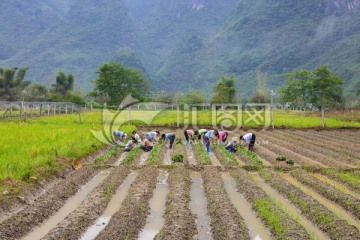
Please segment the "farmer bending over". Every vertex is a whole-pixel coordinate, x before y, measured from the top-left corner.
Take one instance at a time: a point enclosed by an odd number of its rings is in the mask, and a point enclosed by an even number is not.
[[[224,147],[228,150],[229,153],[236,152],[237,150],[237,140],[238,139],[234,138]]]
[[[162,134],[162,143],[165,145],[166,142],[169,142],[169,149],[172,150],[172,147],[175,140],[175,134],[173,133],[168,133],[166,134]]]
[[[151,151],[153,149],[153,145],[152,144],[148,139],[144,138],[144,139],[140,147],[140,148],[146,152]]]
[[[156,132],[149,132],[145,134],[145,138],[147,139],[151,142],[156,142],[156,137],[159,137],[160,136],[160,132],[158,131],[154,131]]]
[[[189,137],[190,135],[192,143],[194,143],[194,138],[196,134],[197,136],[198,132],[199,131],[188,130],[184,130],[185,139],[186,141],[186,145],[189,145],[190,144]]]
[[[207,152],[211,152],[210,147],[210,138],[212,141],[212,137],[214,134],[217,138],[218,134],[218,131],[216,130],[211,130],[207,132],[206,132],[203,138],[204,146],[205,144]]]
[[[244,142],[244,146],[245,146],[249,145],[248,149],[252,152],[255,144],[256,137],[254,133],[248,133],[243,136],[241,134],[240,139],[241,140],[245,141]]]
[[[133,131],[132,133],[135,140],[135,144],[137,144],[141,143],[141,139],[139,135],[138,135],[136,131]]]
[[[127,135],[127,134],[121,131],[117,130],[116,129],[113,133],[114,139],[115,139],[115,143],[118,144],[124,140],[126,139]]]
[[[226,131],[220,131],[218,135],[218,139],[219,139],[221,144],[225,146],[226,144],[227,139],[228,135],[228,132]]]
[[[197,136],[198,134],[198,139],[201,140],[202,136],[209,130],[206,129],[201,129],[199,130]]]
[[[132,150],[135,145],[136,140],[134,139],[136,138],[131,138],[125,146],[124,151],[127,151],[128,152]]]

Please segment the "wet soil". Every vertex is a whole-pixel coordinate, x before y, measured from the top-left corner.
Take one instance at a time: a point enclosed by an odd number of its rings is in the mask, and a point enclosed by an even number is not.
[[[132,185],[125,200],[124,201],[120,210],[115,214],[114,214],[106,228],[100,233],[96,239],[136,239],[146,222],[146,218],[149,210],[149,205],[148,203],[153,193],[153,189],[155,188],[156,184],[156,178],[159,172],[153,167],[147,167],[141,169],[138,173],[138,177]]]
[[[196,233],[195,216],[191,212],[189,208],[190,196],[191,179],[189,174],[189,170],[184,167],[179,166],[175,169],[170,170],[168,182],[169,184],[168,188],[169,190],[166,201],[166,206],[164,220],[165,218],[165,224],[161,232],[157,235],[156,239],[192,239]]]
[[[254,205],[254,201],[262,199],[270,203],[271,211],[275,214],[280,217],[279,225],[280,224],[282,225],[284,230],[281,232],[276,232],[272,224],[271,224],[264,219],[262,220],[265,224],[270,230],[272,234],[271,238],[280,239],[310,239],[310,236],[308,235],[303,227],[283,212],[279,210],[273,201],[268,197],[266,193],[257,186],[250,178],[245,170],[241,169],[235,170],[230,170],[231,175],[234,179],[238,190],[254,208],[258,211],[258,210]]]
[[[82,202],[80,206],[77,207],[77,210],[68,215],[65,220],[56,226],[50,233],[46,235],[44,239],[78,239],[81,235],[88,227],[91,224],[96,220],[105,209],[109,201],[119,185],[124,181],[126,177],[130,172],[127,168],[121,167],[112,170],[109,177],[89,194],[85,201]]]
[[[291,175],[297,179],[297,180],[313,189],[317,192],[324,196],[328,199],[333,201],[341,205],[355,216],[359,221],[360,217],[360,200],[348,194],[343,193],[330,185],[326,184],[319,180],[302,170],[297,169],[292,171],[291,170]]]
[[[205,191],[203,185],[203,181],[199,172],[192,171],[191,174],[192,183],[190,193],[190,209],[192,213],[196,216],[196,222],[197,235],[193,238],[200,240],[211,240],[212,238],[211,234],[210,219],[207,209],[208,209],[208,202],[205,195]]]
[[[221,176],[217,169],[213,167],[205,167],[202,172],[202,176],[204,180],[204,185],[205,191],[208,201],[208,211],[211,218],[211,223],[212,235],[214,239],[250,239],[249,236],[248,230],[246,229],[245,222],[237,211],[232,204],[230,200],[227,196]]]

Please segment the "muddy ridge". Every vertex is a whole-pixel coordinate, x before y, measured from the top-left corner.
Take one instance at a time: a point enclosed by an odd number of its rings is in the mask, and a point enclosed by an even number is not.
[[[114,214],[109,223],[104,230],[100,233],[96,239],[135,239],[138,237],[139,233],[146,222],[146,218],[148,214],[149,210],[149,205],[148,203],[153,193],[153,189],[155,188],[156,184],[156,179],[158,172],[155,167],[146,167],[139,170],[138,176],[130,188],[127,196],[122,205],[121,209],[115,214]]]
[[[156,239],[192,239],[195,234],[197,233],[195,221],[195,216],[191,212],[189,208],[190,197],[191,179],[188,171],[184,166],[180,166],[175,169],[172,169],[169,174],[168,185],[169,191],[167,196],[165,214],[164,218],[165,220],[165,224],[163,228],[157,236]]]
[[[212,167],[206,167],[202,172],[202,176],[204,180],[204,185],[205,191],[208,201],[208,211],[211,218],[211,223],[212,235],[214,239],[250,239],[248,231],[245,226],[245,222],[234,207],[227,196],[224,186],[223,181],[219,173],[216,168]]]
[[[266,200],[270,205],[272,213],[276,215],[280,216],[280,220],[279,224],[283,225],[283,232],[276,232],[272,224],[263,219],[262,220],[272,233],[272,237],[276,239],[310,239],[310,236],[306,233],[305,229],[283,212],[279,209],[276,206],[271,199],[267,196],[265,192],[258,187],[256,185],[250,178],[245,170],[240,169],[230,171],[231,175],[234,179],[238,190],[247,200],[254,208],[258,210],[254,205],[254,201],[262,199]]]
[[[79,211],[73,212],[44,238],[42,239],[79,239],[81,235],[102,213],[105,209],[112,196],[115,192],[117,188],[125,179],[130,172],[127,168],[122,167],[118,167],[111,172],[109,177],[91,192],[84,202],[78,207]]]

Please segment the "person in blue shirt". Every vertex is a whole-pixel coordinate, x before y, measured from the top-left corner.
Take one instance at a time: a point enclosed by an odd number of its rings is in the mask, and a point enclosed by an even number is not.
[[[149,140],[151,142],[156,142],[156,136],[157,138],[160,134],[160,132],[158,131],[154,131],[156,132],[149,132],[145,134],[145,138]]]
[[[115,139],[115,143],[118,144],[127,138],[127,134],[121,131],[117,130],[116,129],[113,133],[114,139]]]
[[[207,131],[204,136],[203,139],[204,144],[206,147],[207,152],[211,152],[210,147],[210,141],[215,134],[216,138],[218,135],[218,131],[216,130],[209,130],[211,131]]]
[[[237,150],[237,140],[238,139],[234,138],[224,147],[228,150],[229,153],[236,152]]]
[[[166,134],[162,134],[162,143],[164,144],[168,142],[169,142],[169,149],[172,150],[172,147],[175,140],[175,134],[173,133],[168,133]]]

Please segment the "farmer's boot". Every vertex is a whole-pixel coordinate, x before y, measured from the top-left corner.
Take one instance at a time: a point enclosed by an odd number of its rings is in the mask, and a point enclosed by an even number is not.
[[[189,144],[189,140],[186,140],[186,146],[190,145]]]

